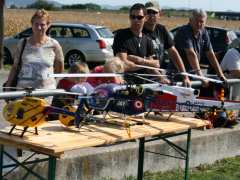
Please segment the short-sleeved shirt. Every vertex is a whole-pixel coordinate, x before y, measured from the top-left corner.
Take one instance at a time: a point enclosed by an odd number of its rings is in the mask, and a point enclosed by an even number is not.
[[[240,70],[240,53],[237,49],[233,48],[232,48],[228,50],[226,54],[225,54],[223,59],[221,63],[221,67],[223,71],[227,71]]]
[[[185,66],[187,70],[187,72],[190,68],[189,62],[188,62],[185,49],[193,48],[197,56],[199,61],[205,52],[212,50],[212,46],[210,40],[207,30],[205,28],[200,31],[199,34],[198,38],[194,37],[193,32],[193,30],[190,24],[188,24],[181,27],[180,27],[175,36],[175,46],[177,49],[180,55],[183,60]]]
[[[143,36],[141,37],[136,37],[130,29],[131,28],[127,28],[118,31],[114,38],[113,46],[113,50],[115,55],[119,53],[127,53],[127,55],[135,55],[143,58],[152,56],[154,55],[154,51],[153,46],[151,39],[147,36],[143,34]],[[131,73],[146,73],[146,69],[142,69],[135,71],[131,71]],[[140,83],[141,83],[141,80],[133,78],[131,81],[133,82]],[[127,79],[126,79],[127,81],[129,80]]]
[[[228,50],[223,59],[220,65],[223,71],[227,71],[240,70],[240,49],[238,48],[232,48]],[[232,86],[232,100],[240,100],[240,84],[235,84],[233,85]],[[234,77],[230,72],[228,76],[228,78],[240,78],[238,77]]]
[[[150,37],[153,43],[154,53],[154,59],[158,59],[160,61],[160,65],[163,60],[164,56],[164,51],[172,47],[174,44],[173,40],[170,35],[165,26],[161,25],[162,24],[157,24],[154,29],[154,31],[149,30],[145,28],[143,28],[143,33]]]
[[[28,40],[27,40],[22,56],[22,64],[21,69],[18,76],[18,82],[17,86],[20,87],[31,87],[36,88],[55,89],[56,87],[56,83],[55,78],[49,78],[48,75],[54,73],[54,63],[57,61],[63,63],[64,59],[61,46],[59,44],[55,39],[48,37],[48,40],[43,44],[39,47],[35,47],[30,44]],[[22,41],[19,42],[17,53],[16,51],[15,63],[17,63],[19,59],[20,50],[18,49],[21,49]]]

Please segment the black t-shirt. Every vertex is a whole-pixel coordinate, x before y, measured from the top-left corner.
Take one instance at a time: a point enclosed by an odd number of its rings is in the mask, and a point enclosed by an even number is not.
[[[145,28],[143,28],[143,33],[150,37],[152,39],[154,50],[154,59],[158,59],[160,61],[160,65],[162,63],[164,56],[164,50],[166,50],[170,48],[174,45],[173,39],[171,37],[169,33],[165,27],[166,26],[160,25],[162,24],[157,24],[155,27],[154,31],[151,31]]]
[[[148,57],[153,55],[153,45],[151,41],[148,37],[143,34],[143,36],[141,37],[136,37],[128,27],[127,29],[123,29],[118,31],[114,38],[113,47],[114,55],[116,55],[118,53],[126,53],[129,55],[135,55],[141,57]]]
[[[114,38],[113,47],[114,55],[115,55],[119,53],[127,53],[127,55],[135,55],[143,58],[153,56],[154,53],[153,46],[151,39],[147,36],[143,34],[143,36],[141,37],[136,37],[129,28],[125,28],[127,29],[122,29],[117,32]],[[131,73],[147,73],[147,70],[145,69],[141,69],[136,71],[131,71]],[[136,77],[135,80],[131,80],[135,83],[142,83],[143,81],[139,79],[137,81]]]
[[[195,38],[193,34],[193,30],[190,24],[189,24],[182,26],[177,32],[175,36],[175,45],[180,55],[183,60],[186,70],[188,71],[191,69],[186,55],[185,49],[193,48],[195,52],[197,55],[199,62],[204,53],[212,49],[212,44],[211,46],[210,38],[206,29],[204,28],[200,33],[198,37],[199,38]]]

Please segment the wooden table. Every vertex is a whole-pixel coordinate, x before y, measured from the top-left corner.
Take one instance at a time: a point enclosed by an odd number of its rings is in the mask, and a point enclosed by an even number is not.
[[[186,161],[185,165],[185,179],[188,179],[189,152],[191,139],[191,129],[202,127],[206,125],[204,121],[192,118],[173,116],[167,121],[165,117],[160,118],[153,117],[144,121],[141,117],[134,117],[134,121],[126,120],[131,126],[127,128],[125,127],[110,123],[111,121],[107,123],[101,122],[85,124],[80,130],[66,128],[57,121],[48,122],[39,128],[39,136],[28,132],[21,138],[15,135],[8,135],[9,128],[0,131],[0,142],[1,146],[0,153],[0,166],[1,180],[3,177],[2,169],[8,167],[16,167],[16,165],[20,165],[40,179],[45,179],[26,166],[26,164],[42,162],[47,160],[49,164],[48,168],[48,179],[55,180],[56,158],[61,158],[64,152],[76,149],[111,144],[122,141],[126,141],[134,139],[139,139],[139,141],[138,180],[143,178],[144,148],[145,142],[154,141],[152,140],[162,139],[184,152]],[[49,158],[41,160],[20,163],[14,157],[10,157],[16,164],[14,165],[3,165],[3,155],[11,156],[3,150],[5,145],[6,145],[25,150],[29,150],[35,153],[47,155]],[[183,134],[187,134],[187,144],[186,151],[167,140],[168,137],[178,136]],[[22,132],[16,131],[12,133],[19,134]],[[142,121],[146,123],[141,124]]]

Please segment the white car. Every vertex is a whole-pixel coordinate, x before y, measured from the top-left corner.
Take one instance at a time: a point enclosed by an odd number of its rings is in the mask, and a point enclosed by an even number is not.
[[[80,24],[58,23],[52,23],[47,32],[47,34],[58,41],[62,47],[65,59],[65,64],[70,66],[73,62],[80,61],[87,62],[88,64],[92,62],[104,63],[106,59],[113,56],[112,43],[113,45],[113,35],[111,31],[105,27],[87,24]],[[29,28],[11,37],[6,37],[3,42],[4,46],[4,64],[12,64],[14,55],[18,41],[22,38],[28,37],[32,34],[32,30],[33,29]]]

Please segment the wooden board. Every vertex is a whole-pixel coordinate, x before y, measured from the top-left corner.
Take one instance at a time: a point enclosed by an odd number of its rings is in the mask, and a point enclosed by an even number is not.
[[[71,129],[63,126],[59,121],[46,122],[43,126],[39,127],[39,135],[31,134],[33,133],[26,132],[23,138],[21,138],[15,135],[8,135],[7,132],[9,132],[10,127],[7,128],[0,131],[0,143],[5,144],[11,145],[17,148],[28,149],[38,152],[47,154],[52,155],[58,157],[66,151],[80,148],[97,146],[102,145],[110,144],[121,141],[125,141],[142,137],[146,137],[156,135],[167,133],[172,133],[181,131],[186,130],[190,128],[196,128],[205,126],[207,124],[203,121],[198,119],[192,118],[173,116],[168,120],[166,120],[166,117],[151,117],[151,119],[145,119],[141,116],[137,117],[134,117],[134,121],[143,121],[148,122],[141,125],[131,125],[129,129],[122,126],[117,125],[108,123],[90,123],[84,126],[79,130],[75,128]],[[14,130],[14,134],[19,134],[22,132]]]

